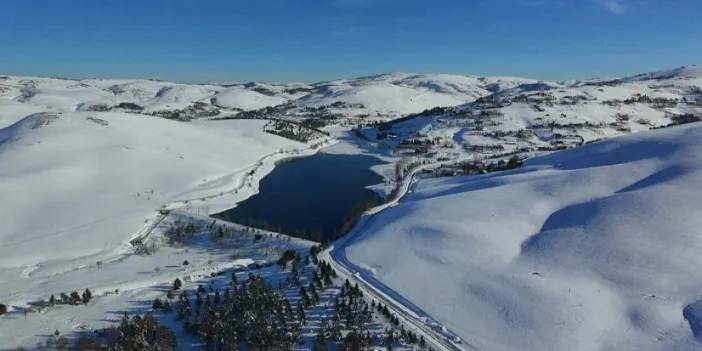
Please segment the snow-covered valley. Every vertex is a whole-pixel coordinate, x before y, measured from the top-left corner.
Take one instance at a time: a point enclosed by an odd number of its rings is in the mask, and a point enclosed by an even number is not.
[[[367,304],[408,303],[465,340],[455,348],[493,350],[700,349],[702,278],[695,270],[699,263],[700,160],[702,104],[702,70],[693,66],[617,79],[553,83],[521,78],[398,73],[317,83],[274,83],[186,84],[145,80],[82,80],[0,76],[0,211],[4,225],[0,231],[0,303],[10,308],[6,316],[0,316],[0,335],[18,335],[15,339],[0,338],[0,349],[35,346],[56,330],[67,337],[113,325],[123,311],[146,313],[153,298],[162,296],[176,277],[185,280],[187,289],[212,282],[215,274],[246,270],[264,275],[271,285],[296,272],[270,265],[288,249],[305,256],[313,242],[218,221],[214,226],[206,216],[234,206],[257,192],[259,182],[280,160],[324,152],[372,155],[391,163],[377,170],[386,182],[374,187],[392,202],[366,212],[349,236],[336,243],[329,260],[342,258],[351,271],[340,276],[360,283],[376,281],[389,297],[361,287]],[[329,321],[333,296],[348,294],[338,277],[312,310],[326,317],[312,317],[300,349],[309,349],[318,327]],[[394,327],[394,306],[389,315],[381,311],[363,326],[375,331],[380,347],[389,337],[386,328],[406,328],[423,337],[434,337],[405,318]],[[38,301],[89,287],[96,298],[81,307],[68,304],[48,308]],[[177,330],[181,349],[203,346],[183,332],[171,314],[158,319]],[[174,240],[175,227],[196,223],[186,240]],[[306,274],[320,273],[324,265],[303,264]],[[420,347],[407,334],[396,347]],[[445,349],[440,340],[425,340],[436,349]],[[312,191],[315,184],[297,184]]]

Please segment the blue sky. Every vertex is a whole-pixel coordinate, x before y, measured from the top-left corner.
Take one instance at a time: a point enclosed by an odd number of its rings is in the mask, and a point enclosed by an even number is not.
[[[394,71],[526,76],[543,79],[561,79],[624,75],[689,64],[702,64],[701,0],[292,0],[4,0],[0,4],[0,73],[48,76],[90,77],[144,77],[193,82],[210,81],[314,81]]]

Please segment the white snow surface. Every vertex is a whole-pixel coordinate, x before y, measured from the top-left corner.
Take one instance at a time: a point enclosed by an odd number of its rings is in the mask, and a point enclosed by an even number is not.
[[[136,114],[71,112],[33,114],[0,131],[0,192],[5,200],[0,203],[0,211],[3,215],[3,227],[0,231],[0,280],[12,279],[1,272],[18,267],[91,256],[92,262],[123,250],[125,244],[144,225],[144,221],[161,206],[182,199],[182,194],[196,190],[213,193],[232,189],[248,169],[264,156],[282,149],[292,149],[305,145],[262,132],[264,121],[243,120],[178,122]]]
[[[284,103],[288,100],[282,97],[264,95],[255,91],[248,90],[238,87],[231,87],[217,93],[215,97],[213,98],[216,105],[231,108],[236,108],[246,110],[254,110],[269,106],[274,106]]]
[[[470,344],[484,350],[689,350],[702,348],[695,335],[702,340],[702,254],[701,218],[702,198],[702,124],[696,123],[593,143],[577,149],[534,158],[521,169],[485,175],[419,180],[401,203],[378,214],[346,249],[347,258],[359,267],[371,267],[367,272],[450,328]]]
[[[125,255],[133,250],[128,241],[141,233],[160,207],[193,208],[203,215],[236,203],[256,191],[257,182],[280,156],[310,152],[305,145],[262,132],[265,121],[196,119],[186,123],[145,115],[205,105],[227,115],[286,103],[302,109],[325,106],[345,117],[374,116],[386,120],[440,106],[465,105],[492,93],[515,101],[497,109],[496,116],[460,116],[454,120],[426,117],[401,124],[432,137],[443,137],[462,147],[439,151],[436,156],[475,157],[471,146],[498,144],[511,149],[549,145],[556,134],[579,137],[585,142],[669,124],[673,115],[702,112],[702,71],[693,66],[614,80],[571,83],[541,82],[522,78],[397,73],[311,84],[185,84],[147,80],[85,80],[0,76],[0,219],[0,301],[14,310],[48,294],[88,287],[104,294],[117,287],[134,295],[105,296],[95,309],[83,312],[60,308],[21,323],[17,313],[0,318],[0,334],[21,334],[24,339],[0,344],[0,348],[28,345],[65,322],[72,331],[82,322],[99,320],[106,311],[120,309],[133,297],[152,298],[154,285],[166,283],[185,271],[204,275],[234,264],[226,254],[165,248],[153,256]],[[421,180],[403,202],[379,214],[347,252],[349,258],[471,343],[488,350],[699,349],[702,338],[702,278],[695,268],[700,266],[700,181],[698,149],[702,128],[697,124],[586,145],[575,150],[534,159],[521,170],[485,176]],[[603,103],[642,95],[687,101],[663,108],[646,103]],[[124,102],[144,108],[134,113],[89,111],[101,106],[112,108]],[[517,98],[539,94],[543,88],[556,102],[517,102]],[[533,130],[534,136],[517,137],[508,133],[526,129]],[[465,122],[472,119],[484,121],[480,130]],[[176,267],[185,257],[193,263],[190,268]],[[255,257],[255,249],[243,256]]]
[[[153,113],[183,109],[198,103],[219,107],[223,116],[293,102],[301,108],[327,106],[337,103],[359,104],[363,106],[358,108],[341,108],[340,113],[347,116],[362,114],[391,118],[440,106],[453,106],[471,102],[494,91],[533,81],[528,79],[500,77],[492,78],[442,74],[418,74],[397,73],[309,84],[299,83],[274,83],[190,84],[151,80],[72,79],[13,76],[0,76],[0,128],[7,126],[33,112],[52,111],[70,112],[78,110],[85,111],[98,108],[113,108],[122,103],[131,103],[143,108],[142,113]]]
[[[528,82],[536,82],[528,79],[500,77],[490,78],[472,76],[437,74],[392,73],[351,79],[345,79],[314,84],[314,91],[296,102],[304,106],[323,106],[338,102],[363,105],[362,110],[371,115],[388,115],[397,117],[405,114],[416,113],[435,107],[446,106],[455,106],[471,102],[480,97],[489,95],[492,89],[498,90]]]

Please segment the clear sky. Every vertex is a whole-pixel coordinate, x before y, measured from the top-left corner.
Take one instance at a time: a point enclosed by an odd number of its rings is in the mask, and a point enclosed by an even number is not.
[[[49,76],[88,77],[156,78],[191,82],[212,81],[316,81],[394,71],[526,76],[543,79],[561,79],[617,76],[691,64],[702,64],[702,0],[249,0],[1,0],[0,5],[0,73]]]

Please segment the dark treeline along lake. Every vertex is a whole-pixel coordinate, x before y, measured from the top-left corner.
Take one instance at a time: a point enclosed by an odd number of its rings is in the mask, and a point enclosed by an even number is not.
[[[242,202],[235,208],[213,215],[213,217],[254,227],[278,232],[302,238],[318,241],[331,241],[349,230],[357,217],[366,209],[381,202],[383,198],[365,186],[381,183],[384,179],[369,168],[384,162],[374,157],[363,155],[342,155],[319,153],[312,156],[288,161],[277,165],[272,172],[262,179],[259,186],[259,193]]]

